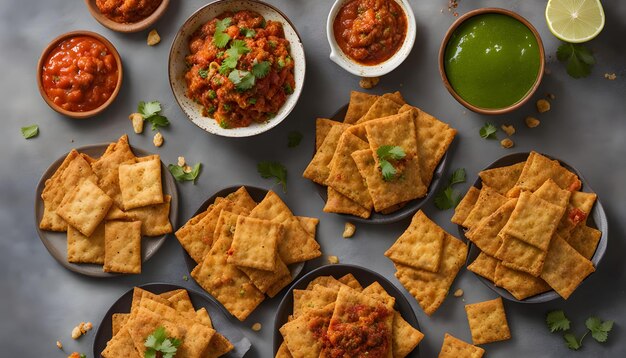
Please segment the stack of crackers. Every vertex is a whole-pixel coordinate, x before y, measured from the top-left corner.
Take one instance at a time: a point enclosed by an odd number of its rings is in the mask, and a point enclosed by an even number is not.
[[[395,275],[403,286],[413,295],[426,314],[432,315],[444,301],[453,282],[460,269],[464,264],[467,253],[467,245],[444,230],[431,220],[420,210],[414,216],[408,228],[384,254],[393,261],[396,271]]]
[[[39,227],[44,230],[67,232],[67,260],[72,263],[102,264],[104,272],[133,273],[140,273],[142,264],[141,241],[142,236],[157,236],[173,232],[169,217],[171,196],[163,194],[161,179],[161,162],[159,156],[135,157],[128,143],[128,138],[125,134],[115,143],[111,143],[100,158],[95,159],[74,149],[69,153],[55,173],[46,182],[41,196],[44,204],[44,212]]]
[[[224,355],[234,348],[230,341],[215,330],[208,312],[205,308],[195,309],[186,289],[179,289],[157,294],[135,287],[133,295],[130,313],[115,313],[112,317],[112,338],[108,341],[105,350],[100,354],[105,358],[143,358],[146,350],[145,341],[157,328],[164,327],[168,337],[179,339],[181,343],[176,353],[176,357],[197,358],[214,358]]]
[[[394,310],[395,298],[389,295],[379,283],[375,282],[364,289],[353,275],[349,274],[338,279],[331,276],[320,276],[310,282],[305,290],[293,290],[294,299],[293,313],[288,322],[279,328],[284,340],[275,357],[292,357],[296,358],[315,357],[354,356],[387,357],[401,358],[407,356],[420,342],[425,336],[403,319],[400,313]],[[353,349],[359,349],[358,355]]]
[[[219,198],[203,212],[193,217],[182,227],[175,234],[183,247],[198,264],[190,274],[205,290],[222,303],[229,312],[242,321],[264,300],[266,294],[272,298],[293,280],[288,265],[306,261],[321,256],[320,246],[315,239],[318,218],[295,217],[287,206],[275,192],[269,191],[263,200],[257,204],[250,196],[244,186],[223,198]]]
[[[476,260],[469,265],[468,269],[490,280],[497,286],[504,288],[519,300],[553,289],[566,300],[584,279],[595,270],[591,260],[602,233],[587,225],[587,218],[596,200],[596,194],[579,191],[582,183],[577,176],[559,163],[533,151],[526,161],[515,165],[491,169],[479,173],[482,183],[482,189],[472,187],[457,207],[452,221],[468,229],[466,235],[481,251]]]
[[[327,187],[328,196],[324,211],[328,212],[349,214],[369,219],[372,210],[387,214],[399,209],[409,201],[426,196],[435,169],[456,135],[456,130],[441,121],[421,110],[406,104],[400,92],[390,93],[379,96],[352,91],[347,113],[342,123],[328,119],[318,118],[316,124],[316,153],[303,174],[304,177]],[[377,150],[383,146],[399,146],[407,155],[394,164],[398,172],[392,180],[385,180],[382,175]]]

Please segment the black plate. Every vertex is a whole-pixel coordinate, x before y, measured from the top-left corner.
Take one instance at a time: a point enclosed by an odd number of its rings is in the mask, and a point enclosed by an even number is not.
[[[240,188],[242,186],[244,186],[250,195],[257,203],[263,200],[269,190],[256,187],[243,185],[237,185],[235,186],[229,187],[222,189],[214,194],[203,203],[195,212],[192,217],[197,215],[204,211],[219,197],[224,197]],[[189,273],[189,277],[193,279],[191,276],[191,272],[197,265],[197,264],[181,245],[186,265]],[[290,270],[293,280],[297,278],[301,272],[306,262],[301,262],[287,266]]]
[[[441,184],[443,175],[446,168],[448,156],[447,150],[435,169],[431,182],[428,189],[428,194],[422,198],[412,200],[399,210],[389,214],[384,214],[376,212],[372,212],[370,218],[366,219],[352,215],[346,214],[336,214],[344,217],[353,222],[372,224],[387,224],[396,222],[411,216],[415,213],[435,195]],[[332,117],[333,120],[342,121],[347,111],[348,105],[343,105]],[[327,202],[327,187],[318,184],[314,184],[317,186],[318,192],[323,201]]]
[[[138,287],[157,294],[178,289],[186,289],[196,310],[204,307],[208,311],[215,329],[229,340],[233,344],[234,349],[222,357],[239,358],[243,357],[250,348],[251,344],[247,337],[237,328],[237,324],[225,310],[215,300],[211,298],[189,289],[181,286],[163,283],[150,283]],[[133,288],[119,298],[109,309],[102,320],[98,328],[94,339],[93,348],[93,357],[101,357],[100,353],[105,349],[107,342],[112,338],[112,325],[111,318],[114,313],[129,313],[132,300]]]
[[[591,260],[596,268],[596,270],[605,253],[607,247],[608,235],[608,224],[605,212],[598,197],[596,202],[588,218],[587,225],[601,231],[602,235],[595,252]],[[506,290],[496,286],[489,280],[479,275],[475,274],[480,280],[484,284],[499,295],[508,300],[523,303],[539,303],[551,301],[561,297],[554,290],[548,291],[522,300],[518,300]],[[525,161],[528,157],[530,153],[526,152],[512,154],[502,157],[491,164],[483,170],[512,165]],[[581,191],[593,193],[594,192],[582,175],[577,169],[565,162],[545,154],[541,154],[551,159],[559,161],[561,165],[576,174],[582,182],[582,186]],[[476,245],[473,245],[471,241],[467,240],[470,243],[466,265],[468,265],[476,259],[480,251]],[[473,184],[478,189],[482,188],[482,182],[479,176]],[[466,230],[462,226],[458,225],[459,234],[464,238]],[[593,275],[593,273],[584,280],[582,284]]]
[[[413,309],[400,290],[383,276],[371,270],[360,266],[348,264],[335,264],[320,267],[306,274],[291,286],[289,290],[279,305],[277,311],[275,318],[274,329],[273,350],[275,355],[283,341],[279,328],[288,321],[288,317],[293,311],[293,295],[292,293],[294,289],[305,289],[312,280],[320,276],[332,276],[337,279],[347,274],[353,274],[360,284],[365,287],[377,281],[387,292],[387,293],[395,298],[395,303],[394,307],[410,325],[419,330],[419,325]],[[415,358],[419,356],[419,344],[407,357]]]

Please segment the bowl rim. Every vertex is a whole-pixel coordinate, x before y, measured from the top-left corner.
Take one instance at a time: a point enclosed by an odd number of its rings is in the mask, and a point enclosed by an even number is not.
[[[59,113],[65,116],[76,119],[85,119],[97,115],[106,109],[116,98],[122,85],[123,75],[123,68],[121,58],[118,51],[112,43],[102,35],[91,31],[83,30],[75,30],[60,35],[49,42],[40,55],[37,66],[37,82],[39,93],[50,108]],[[90,37],[99,41],[105,45],[114,57],[117,65],[118,70],[117,83],[115,88],[108,100],[98,107],[89,111],[77,112],[66,110],[54,103],[48,96],[43,87],[42,79],[43,67],[51,51],[55,49],[60,43],[70,38],[81,36]]]
[[[468,109],[479,114],[494,115],[498,115],[512,112],[526,103],[535,93],[542,81],[545,68],[545,51],[542,39],[539,33],[532,23],[518,13],[507,9],[495,7],[486,7],[472,10],[464,14],[454,21],[447,31],[440,45],[438,57],[438,63],[439,71],[443,84],[451,95],[461,104]],[[538,44],[540,59],[540,64],[537,76],[533,85],[521,99],[511,105],[506,107],[493,109],[480,107],[472,104],[461,97],[453,88],[448,79],[445,69],[445,51],[452,35],[457,28],[467,20],[475,16],[489,13],[501,14],[509,16],[519,21],[532,32]]]
[[[210,134],[224,137],[235,138],[243,138],[250,137],[262,134],[277,126],[287,118],[296,106],[303,89],[306,77],[306,55],[301,35],[294,24],[285,13],[273,5],[261,0],[214,0],[202,6],[193,12],[183,23],[179,28],[171,44],[168,59],[168,80],[171,92],[176,102],[189,121],[204,131]],[[278,14],[293,29],[298,41],[296,45],[301,47],[303,56],[302,63],[302,84],[298,90],[291,95],[297,94],[297,98],[291,107],[286,110],[280,117],[275,117],[270,120],[268,124],[262,126],[259,131],[241,134],[237,132],[237,128],[231,129],[230,132],[212,132],[204,128],[194,121],[183,106],[174,88],[175,78],[172,78],[172,63],[175,56],[174,50],[175,44],[179,41],[182,36],[181,30],[185,27],[203,11],[207,8],[223,3],[233,2],[240,1],[254,3],[267,7]],[[213,120],[215,118],[207,117]],[[290,42],[291,46],[295,45]]]
[[[415,42],[417,31],[417,26],[413,10],[408,0],[392,0],[400,5],[407,17],[407,32],[402,45],[390,58],[378,64],[370,66],[361,64],[352,60],[344,54],[342,49],[338,45],[334,35],[333,24],[338,12],[345,3],[352,0],[335,0],[329,12],[326,23],[326,32],[327,38],[330,48],[330,53],[329,58],[346,71],[354,75],[362,77],[376,77],[385,75],[391,72],[401,65],[411,53]],[[400,49],[406,45],[410,48],[399,57]]]
[[[116,32],[127,33],[139,32],[151,26],[163,16],[169,4],[170,0],[162,0],[158,7],[150,15],[143,19],[133,23],[119,23],[112,20],[102,14],[96,4],[96,0],[85,0],[88,9],[93,18],[103,26]]]

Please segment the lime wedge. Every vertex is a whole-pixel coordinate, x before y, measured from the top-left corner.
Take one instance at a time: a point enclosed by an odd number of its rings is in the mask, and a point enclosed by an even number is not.
[[[601,2],[598,0],[549,0],[546,9],[546,16],[547,24],[551,32],[558,38],[564,41],[572,43],[580,43],[588,41],[596,37],[603,29],[605,22],[605,17]]]

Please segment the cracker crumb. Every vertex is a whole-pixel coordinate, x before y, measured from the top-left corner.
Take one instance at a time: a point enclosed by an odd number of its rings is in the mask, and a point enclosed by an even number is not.
[[[333,256],[328,256],[328,262],[331,264],[338,264],[339,262],[339,258],[337,256],[331,255]]]
[[[534,128],[538,126],[539,126],[540,122],[541,121],[536,118],[531,116],[527,116],[525,119],[525,123],[528,128]]]
[[[610,80],[611,80],[611,81],[616,79],[617,77],[618,76],[614,73],[605,73],[604,76],[605,79]]]
[[[513,125],[502,125],[501,128],[508,136],[512,136],[516,131]]]
[[[134,132],[137,134],[139,134],[143,132],[144,122],[143,116],[139,113],[133,113],[129,115],[129,120],[131,120]]]
[[[157,132],[154,137],[153,140],[153,144],[157,147],[161,147],[163,144],[164,140],[162,134],[159,132]]]
[[[514,142],[509,138],[504,138],[500,143],[503,148],[512,148],[514,146]]]
[[[56,347],[57,345],[58,349],[63,349],[63,346],[61,342],[57,340],[56,343]]]
[[[150,31],[147,38],[147,44],[150,46],[154,46],[158,44],[161,40],[160,36],[156,30],[157,29],[154,29]]]
[[[185,158],[182,156],[180,156],[177,158],[177,162],[178,166],[183,167],[185,166],[186,162],[185,163]]]
[[[549,102],[545,99],[539,99],[536,103],[537,111],[540,113],[544,113],[549,111],[551,107]]]
[[[80,329],[77,325],[76,327],[74,327],[71,333],[71,334],[72,339],[76,339],[75,340],[81,337],[82,334]]]
[[[464,292],[463,290],[459,288],[459,289],[456,290],[453,295],[456,297],[460,297],[463,296]]]
[[[193,169],[192,167],[188,165],[184,165],[183,168],[183,172],[186,173],[191,173]]]
[[[370,89],[374,87],[379,83],[380,79],[380,77],[362,77],[360,81],[359,82],[359,86],[362,88],[366,89]]]
[[[259,322],[255,323],[251,326],[251,329],[256,332],[260,331],[262,327],[261,323],[257,323]]]
[[[344,229],[343,234],[342,233],[343,238],[349,238],[353,236],[356,230],[356,226],[353,223],[347,222],[346,221]]]

